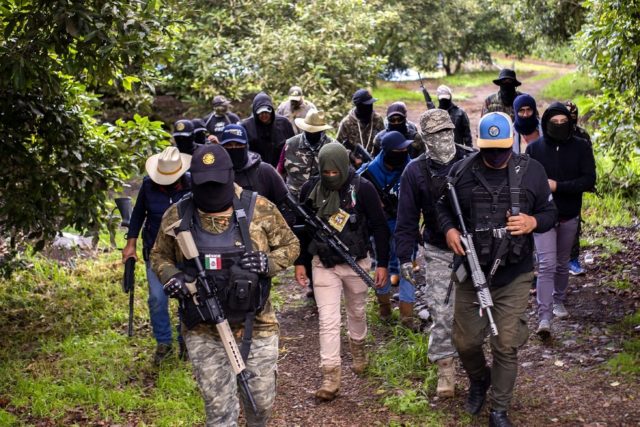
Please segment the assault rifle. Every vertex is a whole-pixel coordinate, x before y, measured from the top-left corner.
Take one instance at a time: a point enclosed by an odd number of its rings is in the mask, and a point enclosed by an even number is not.
[[[493,303],[492,299],[485,275],[481,268],[473,241],[472,234],[468,233],[466,228],[455,188],[451,182],[447,184],[453,210],[458,220],[462,234],[460,239],[466,253],[466,258],[470,267],[472,281],[477,294],[478,301],[480,306],[480,316],[482,316],[482,311],[486,311],[490,326],[492,335],[497,336],[498,332],[497,327],[494,322],[491,310]]]
[[[196,281],[201,286],[191,287],[190,290],[193,296],[195,305],[203,320],[210,318],[215,325],[230,363],[232,368],[247,396],[254,412],[257,413],[257,405],[249,387],[248,381],[250,374],[246,367],[240,351],[228,322],[225,316],[218,298],[215,286],[210,286],[206,274],[199,257],[199,252],[192,235],[189,230],[183,231],[177,231],[174,227],[175,237],[176,241],[186,259],[194,261],[197,271]],[[205,316],[201,310],[206,310],[210,316]]]
[[[419,80],[420,82],[420,86],[427,108],[427,109],[431,109],[435,108],[435,104],[433,102],[429,93],[425,87],[424,87],[422,78],[421,77],[420,73],[418,73]]]
[[[328,225],[319,217],[310,211],[308,207],[297,202],[293,195],[288,194],[286,203],[298,216],[304,219],[306,229],[311,233],[314,240],[327,245],[346,262],[355,273],[370,287],[376,289],[375,283],[369,274],[357,264],[356,260],[351,255],[348,248],[339,238],[335,229]]]

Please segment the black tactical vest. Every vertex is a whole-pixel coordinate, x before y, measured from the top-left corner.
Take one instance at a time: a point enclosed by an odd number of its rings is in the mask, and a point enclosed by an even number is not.
[[[531,256],[528,236],[513,236],[504,229],[507,221],[507,212],[514,214],[521,212],[530,212],[530,207],[524,191],[519,187],[528,164],[529,156],[520,156],[514,154],[508,164],[508,176],[498,185],[491,186],[483,176],[481,169],[487,167],[480,161],[475,161],[471,167],[477,185],[473,188],[471,208],[471,223],[468,228],[472,233],[480,265],[485,266],[492,264],[497,257],[502,257],[500,265],[516,264]],[[503,239],[507,239],[507,243],[500,248]]]
[[[349,214],[349,218],[345,226],[342,231],[338,233],[338,237],[349,249],[349,253],[354,259],[359,260],[367,257],[370,249],[370,243],[367,226],[367,222],[363,211],[359,208],[357,196],[359,189],[361,180],[359,176],[355,175],[350,184],[343,187],[340,191],[340,208]],[[345,263],[346,262],[327,245],[314,240],[309,247],[309,252],[314,255],[318,255],[322,263],[326,268],[330,268],[336,265]],[[311,188],[313,188],[320,178],[315,176],[312,180]]]
[[[244,322],[247,314],[261,310],[268,296],[268,283],[261,281],[257,275],[241,268],[238,264],[240,257],[251,248],[251,241],[247,242],[243,239],[239,217],[243,211],[246,215],[247,232],[248,236],[248,226],[253,216],[257,193],[244,190],[239,200],[234,199],[234,210],[230,226],[223,232],[216,234],[208,232],[203,228],[196,208],[191,197],[185,197],[177,204],[180,218],[191,216],[189,227],[199,252],[200,261],[205,270],[209,286],[215,293],[230,324],[238,324]],[[189,329],[202,322],[209,322],[206,310],[201,309],[190,297],[181,301],[182,320]],[[186,275],[197,277],[197,269],[192,259],[179,267]],[[203,293],[203,289],[198,289],[199,293]]]

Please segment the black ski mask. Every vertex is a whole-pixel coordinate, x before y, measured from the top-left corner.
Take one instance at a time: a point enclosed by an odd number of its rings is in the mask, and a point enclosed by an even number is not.
[[[371,122],[373,111],[373,104],[356,104],[355,110],[355,114],[358,120],[363,123],[367,124]]]
[[[236,148],[225,148],[230,157],[233,164],[233,168],[236,172],[240,170],[248,163],[248,149],[246,145],[242,147]]]
[[[313,147],[316,147],[320,142],[324,133],[323,131],[319,132],[315,132],[311,133],[311,132],[304,131],[305,138],[309,144]]]
[[[207,141],[206,132],[204,131],[199,131],[194,133],[194,142],[198,144],[205,144]]]
[[[388,117],[388,131],[397,131],[405,135],[407,134],[407,129],[406,118],[398,114]]]
[[[407,150],[401,151],[392,151],[385,152],[384,158],[384,162],[394,170],[401,169],[405,166],[409,159]]]
[[[197,208],[204,212],[211,213],[221,212],[229,208],[232,204],[235,194],[234,183],[231,179],[228,183],[207,182],[199,185],[194,185],[192,189],[193,197],[194,202]],[[233,178],[233,173],[231,175]]]
[[[438,108],[440,109],[447,110],[451,107],[452,103],[451,99],[441,98],[440,100],[439,98]]]
[[[511,146],[506,148],[481,148],[480,153],[484,161],[492,168],[496,169],[500,167],[505,164],[511,155],[512,151]]]
[[[504,82],[500,84],[500,97],[504,105],[512,106],[516,96],[516,87],[515,83],[511,82]]]
[[[569,139],[571,135],[572,125],[571,121],[566,122],[561,124],[557,124],[549,121],[546,127],[547,134],[550,139],[557,142],[565,142]]]

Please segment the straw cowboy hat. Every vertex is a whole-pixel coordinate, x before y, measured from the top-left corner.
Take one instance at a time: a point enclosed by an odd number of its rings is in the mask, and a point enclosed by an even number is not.
[[[177,147],[172,146],[167,148],[159,154],[153,155],[147,159],[145,168],[150,178],[156,183],[160,185],[169,185],[175,182],[190,168],[191,162],[191,155],[180,153]]]
[[[332,128],[332,126],[327,124],[325,119],[325,115],[324,111],[319,111],[314,109],[310,109],[304,119],[302,118],[297,118],[294,120],[295,124],[298,128],[311,133],[314,133],[327,130]]]

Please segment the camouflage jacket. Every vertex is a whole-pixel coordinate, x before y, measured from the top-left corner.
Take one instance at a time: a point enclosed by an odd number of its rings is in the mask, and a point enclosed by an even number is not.
[[[513,105],[504,105],[502,100],[500,96],[500,92],[496,92],[488,96],[485,100],[481,112],[481,116],[491,112],[503,112],[510,116],[512,121],[515,119]],[[517,91],[515,97],[522,94],[521,92]]]
[[[262,196],[258,196],[249,230],[254,250],[266,252],[269,258],[269,274],[274,275],[292,265],[299,254],[299,242],[274,204]],[[177,205],[172,205],[164,214],[160,227],[160,231],[150,255],[150,259],[153,271],[157,274],[161,282],[165,283],[174,275],[181,271],[175,266],[185,260],[174,238],[163,231],[179,220]],[[279,327],[274,311],[269,298],[264,308],[255,318],[253,337],[266,337],[278,333]],[[231,213],[226,216],[219,216],[214,221],[212,216],[198,211],[203,228],[209,232],[218,233],[228,227]],[[235,324],[232,328],[237,336],[241,335],[243,327]],[[236,195],[240,196],[242,189],[239,185],[235,185]],[[208,328],[215,330],[210,325],[200,324],[197,328]],[[226,217],[226,224],[220,228],[220,220]]]
[[[369,153],[373,153],[374,140],[375,136],[381,131],[385,129],[383,117],[374,111],[372,121],[365,126],[359,121],[355,115],[355,107],[349,113],[340,123],[337,135],[336,140],[344,145],[347,149],[351,150],[358,144],[362,145]]]
[[[291,102],[288,100],[281,103],[277,108],[276,113],[285,117],[289,120],[291,124],[296,135],[302,132],[295,124],[295,118],[305,118],[309,110],[313,109],[317,109],[314,104],[303,99],[302,104],[297,110],[291,110]]]
[[[286,183],[290,193],[297,197],[303,184],[311,178],[319,175],[318,158],[318,153],[321,147],[328,143],[337,142],[325,134],[324,134],[317,147],[312,147],[307,141],[303,133],[287,140],[285,144],[285,152],[284,167],[286,174]]]

